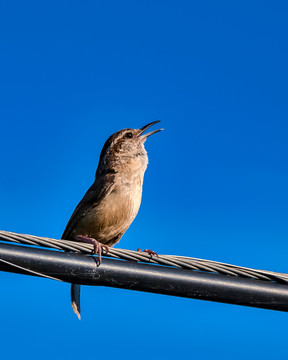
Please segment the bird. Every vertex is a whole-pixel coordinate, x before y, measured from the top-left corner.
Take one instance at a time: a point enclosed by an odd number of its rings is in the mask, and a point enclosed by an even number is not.
[[[144,133],[148,129],[160,121],[156,120],[138,129],[127,128],[116,132],[108,138],[103,147],[100,156],[94,182],[76,207],[69,220],[63,233],[61,239],[78,241],[93,244],[93,254],[98,255],[98,267],[101,263],[101,257],[102,253],[107,253],[111,247],[118,243],[123,235],[132,223],[138,212],[141,203],[144,174],[148,164],[148,156],[144,144],[148,137],[164,129],[159,129]],[[71,301],[72,307],[79,319],[81,319],[80,300],[80,285],[71,283]],[[146,249],[145,251],[152,255],[158,255],[153,251]]]

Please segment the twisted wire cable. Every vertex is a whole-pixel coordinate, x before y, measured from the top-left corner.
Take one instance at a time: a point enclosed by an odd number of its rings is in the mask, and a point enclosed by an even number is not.
[[[275,272],[264,270],[260,270],[244,267],[208,260],[184,256],[170,255],[162,255],[154,256],[141,252],[131,250],[115,248],[109,248],[109,252],[103,256],[130,261],[152,263],[160,265],[188,269],[194,271],[208,272],[254,279],[259,280],[270,281],[282,283],[288,283],[288,274]],[[59,240],[31,235],[21,234],[5,231],[0,231],[0,241],[20,244],[28,246],[33,246],[49,248],[56,250],[79,252],[91,255],[93,249],[93,245],[85,243],[66,240]]]

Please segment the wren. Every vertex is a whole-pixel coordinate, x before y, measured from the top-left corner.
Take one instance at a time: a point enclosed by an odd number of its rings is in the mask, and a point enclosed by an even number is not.
[[[160,121],[154,121],[138,129],[124,129],[117,132],[110,136],[105,143],[101,152],[94,182],[77,206],[71,216],[61,238],[68,240],[75,240],[93,244],[94,253],[98,255],[98,264],[100,265],[102,251],[108,252],[110,247],[118,243],[125,232],[131,224],[137,214],[141,203],[143,180],[148,162],[148,157],[144,145],[146,138],[164,129],[159,129],[143,134],[146,130]],[[80,320],[80,285],[76,284],[71,284],[71,302],[74,311]],[[150,250],[144,250],[152,254],[156,254]]]

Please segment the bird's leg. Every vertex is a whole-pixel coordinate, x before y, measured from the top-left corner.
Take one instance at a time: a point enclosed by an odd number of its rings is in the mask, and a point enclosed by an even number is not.
[[[79,235],[76,237],[78,241],[82,241],[83,242],[92,244],[94,248],[92,252],[96,255],[98,255],[98,267],[101,263],[102,257],[102,253],[103,249],[104,249],[107,255],[109,248],[108,246],[101,243],[93,238],[88,237],[88,236]]]
[[[145,252],[149,254],[151,256],[155,255],[155,256],[159,257],[157,253],[155,251],[148,249],[143,250],[143,251],[139,248],[136,250],[139,252]]]

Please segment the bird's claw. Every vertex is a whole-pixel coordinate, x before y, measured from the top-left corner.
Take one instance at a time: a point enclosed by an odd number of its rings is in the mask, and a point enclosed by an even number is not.
[[[93,238],[92,238],[85,236],[79,235],[78,237],[77,235],[77,240],[88,243],[92,244],[93,246],[92,254],[98,255],[98,261],[97,266],[99,266],[100,265],[102,260],[102,254],[104,249],[106,255],[109,251],[109,247],[108,246],[101,243]]]
[[[152,257],[154,255],[158,257],[159,257],[157,253],[155,251],[148,249],[143,250],[143,251],[139,248],[136,250],[139,252],[145,252],[151,256]]]
[[[102,261],[102,253],[103,255],[105,250],[105,254],[107,254],[109,250],[108,246],[100,243],[99,242],[95,240],[95,243],[93,243],[94,248],[93,250],[93,254],[98,255],[98,262],[97,267],[100,266],[100,265]]]

